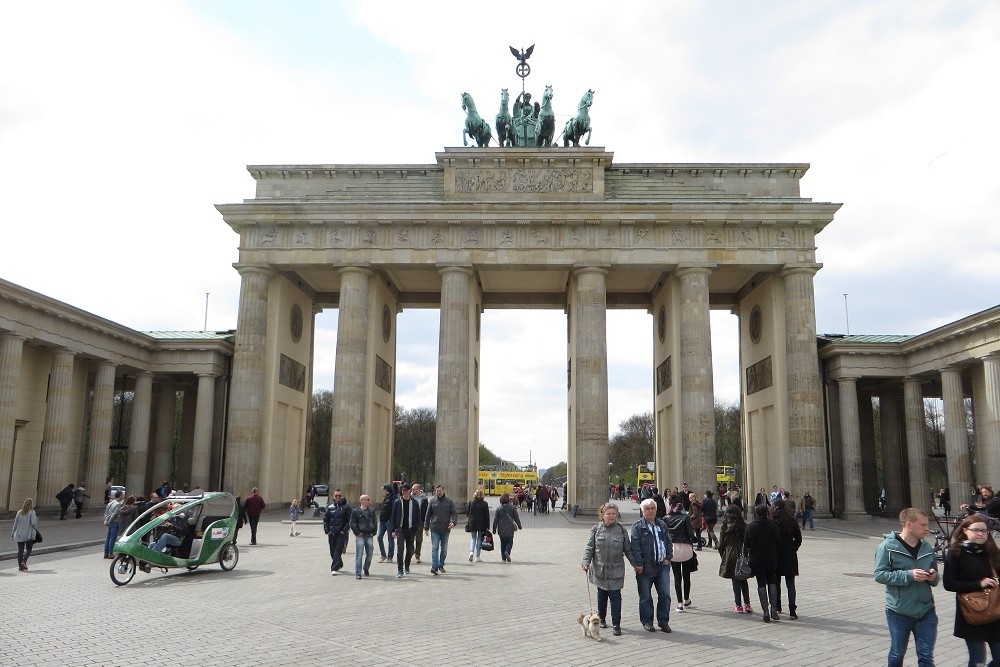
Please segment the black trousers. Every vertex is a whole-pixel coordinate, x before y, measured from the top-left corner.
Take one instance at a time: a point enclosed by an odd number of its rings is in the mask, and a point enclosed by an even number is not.
[[[343,567],[343,553],[348,541],[349,533],[338,532],[328,534],[328,540],[331,558],[331,571],[340,571]]]
[[[79,519],[82,515],[82,512],[83,502],[75,502],[76,510],[75,518]]]
[[[250,525],[251,531],[251,542],[252,544],[256,543],[257,528],[260,516],[261,515],[248,515],[248,520]]]
[[[61,508],[60,516],[60,520],[64,520],[69,509],[69,502],[64,503],[60,502]]]
[[[403,571],[405,567],[408,571],[411,561],[414,551],[415,536],[418,529],[412,528],[405,529],[401,528],[396,528],[396,547],[397,567],[398,571]],[[404,555],[404,544],[405,546],[405,558]]]

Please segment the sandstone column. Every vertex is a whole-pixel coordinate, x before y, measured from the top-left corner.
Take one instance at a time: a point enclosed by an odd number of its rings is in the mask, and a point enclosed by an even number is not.
[[[210,491],[210,477],[212,434],[214,415],[215,374],[201,373],[198,377],[197,401],[195,412],[194,437],[191,476],[191,489],[200,488],[206,491]]]
[[[984,433],[977,433],[977,440],[981,442],[981,446],[977,448],[981,455],[977,465],[977,478],[991,484],[1000,484],[1000,354],[994,353],[983,358],[985,381],[985,396],[982,404],[975,406],[983,417]]]
[[[823,428],[823,407],[816,341],[815,305],[813,281],[818,265],[785,268],[781,273],[785,288],[785,342],[786,346],[789,456],[792,492],[798,495],[808,490],[822,506],[828,502],[827,464]]]
[[[27,338],[14,334],[0,335],[0,486],[6,489],[2,499],[4,509],[10,509],[10,487],[13,462],[12,459],[16,425],[17,400],[21,370],[23,344]],[[20,502],[16,501],[16,509],[20,509]]]
[[[862,515],[866,514],[862,476],[861,437],[858,406],[857,379],[852,377],[838,378],[844,478],[844,489],[845,495],[843,504],[845,515]]]
[[[90,502],[94,504],[102,502],[110,465],[110,449],[113,425],[115,390],[115,374],[116,364],[110,361],[103,360],[98,362],[94,387],[91,410],[86,483],[86,487],[91,496]]]
[[[705,267],[681,267],[676,273],[680,283],[680,359],[679,368],[683,467],[682,480],[700,495],[707,489],[716,489],[716,475],[715,421],[708,280],[712,269]]]
[[[575,456],[575,500],[584,516],[594,512],[608,499],[609,464],[607,340],[606,315],[606,278],[608,269],[600,267],[584,267],[574,271],[573,322],[575,343],[573,388],[576,408],[573,414],[576,439],[573,445]]]
[[[239,266],[242,281],[232,374],[232,396],[230,404],[229,435],[227,448],[224,487],[228,491],[245,497],[259,481],[260,457],[265,390],[264,383],[264,368],[266,347],[268,285],[272,274],[264,267]]]
[[[54,496],[69,483],[78,484],[76,462],[70,461],[73,450],[70,437],[73,366],[76,353],[65,349],[60,349],[53,352],[39,466],[37,505],[43,507],[54,507],[60,505]]]
[[[372,495],[373,499],[382,497],[372,489],[361,489],[362,478],[366,413],[367,409],[366,378],[368,363],[369,294],[372,271],[362,267],[348,267],[339,270],[341,276],[331,433],[329,482],[332,489],[341,488],[349,502],[355,503],[363,491]]]
[[[900,429],[899,392],[894,389],[887,389],[880,392],[879,398],[880,408],[880,421],[882,441],[882,461],[885,484],[887,513],[891,516],[910,505],[905,488],[903,469],[903,459],[902,434]]]
[[[153,374],[149,372],[139,372],[136,377],[131,420],[125,484],[127,495],[147,495],[152,487],[148,486],[146,477],[150,436],[150,430]]]
[[[921,381],[913,377],[905,377],[903,382],[906,441],[909,473],[910,503],[914,507],[929,509],[931,505],[929,473],[927,463],[927,453],[924,435],[925,419]]]
[[[176,387],[173,382],[167,381],[162,385],[157,405],[157,416],[152,465],[152,485],[155,489],[165,480],[169,481],[173,474],[173,440],[175,425],[176,397]]]
[[[874,410],[872,400],[872,394],[866,390],[859,393],[858,400],[858,411],[860,432],[861,460],[861,466],[864,506],[867,513],[877,513],[881,488],[877,473]]]
[[[944,408],[945,434],[945,442],[947,458],[948,484],[953,506],[957,508],[962,503],[967,502],[972,492],[973,479],[972,475],[967,434],[967,420],[962,383],[961,371],[955,367],[941,370],[942,389]]]
[[[473,272],[469,267],[451,266],[438,269],[442,279],[441,295],[436,438],[435,479],[444,485],[447,495],[459,502],[467,500],[470,496],[468,488],[469,446],[469,395],[471,383],[470,372],[470,320]]]

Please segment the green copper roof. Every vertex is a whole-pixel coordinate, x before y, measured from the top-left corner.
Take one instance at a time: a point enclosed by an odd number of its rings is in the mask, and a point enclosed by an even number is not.
[[[866,344],[899,344],[915,337],[912,335],[853,335],[831,334],[824,334],[819,337],[831,343]]]
[[[235,331],[208,332],[199,331],[144,331],[143,333],[154,338],[164,340],[226,340],[234,336]]]

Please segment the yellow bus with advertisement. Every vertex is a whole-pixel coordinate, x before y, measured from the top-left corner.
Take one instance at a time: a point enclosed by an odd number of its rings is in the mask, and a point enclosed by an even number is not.
[[[721,465],[716,467],[716,480],[717,484],[730,486],[736,482],[736,470],[734,466],[729,466]],[[647,466],[638,466],[637,471],[637,481],[636,488],[639,489],[646,485],[656,485],[655,473],[647,469]]]
[[[478,470],[478,484],[487,496],[498,496],[504,493],[511,493],[516,486],[527,489],[538,485],[539,478],[536,470],[520,470],[516,471],[498,470]]]

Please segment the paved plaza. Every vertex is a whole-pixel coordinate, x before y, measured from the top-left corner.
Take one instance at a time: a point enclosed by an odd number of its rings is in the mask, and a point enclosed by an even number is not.
[[[466,533],[453,532],[445,575],[430,575],[430,540],[425,538],[423,563],[414,565],[410,575],[397,581],[395,565],[373,561],[370,578],[358,582],[353,575],[353,538],[349,547],[343,575],[330,577],[327,543],[319,520],[303,521],[299,538],[289,538],[286,511],[269,511],[260,527],[257,546],[249,546],[249,528],[240,531],[240,564],[229,574],[212,565],[190,572],[138,574],[127,587],[115,587],[108,576],[109,562],[101,558],[102,527],[98,517],[61,521],[42,516],[43,546],[57,550],[31,557],[29,573],[19,573],[11,556],[10,519],[0,522],[3,531],[0,589],[4,596],[0,614],[6,642],[0,645],[0,665],[280,665],[385,665],[401,661],[415,665],[658,665],[677,662],[711,666],[754,665],[810,667],[884,664],[888,646],[882,588],[871,577],[876,536],[895,527],[889,520],[819,521],[815,532],[806,531],[799,555],[798,620],[764,624],[759,613],[747,617],[733,614],[730,582],[718,577],[719,557],[713,549],[700,552],[700,570],[692,575],[692,607],[683,613],[671,612],[672,634],[644,632],[639,622],[634,577],[628,576],[623,594],[623,636],[614,638],[609,628],[600,644],[582,637],[576,614],[589,610],[587,582],[579,564],[592,520],[574,519],[561,510],[546,516],[521,516],[525,529],[516,534],[511,564],[502,563],[497,553],[484,554],[484,563],[469,563]],[[965,644],[951,635],[955,611],[954,596],[937,588],[939,622],[937,665],[965,665]],[[624,502],[626,521],[638,519],[636,503]],[[916,665],[912,641],[905,665]],[[61,546],[72,543],[91,545],[60,551]]]

